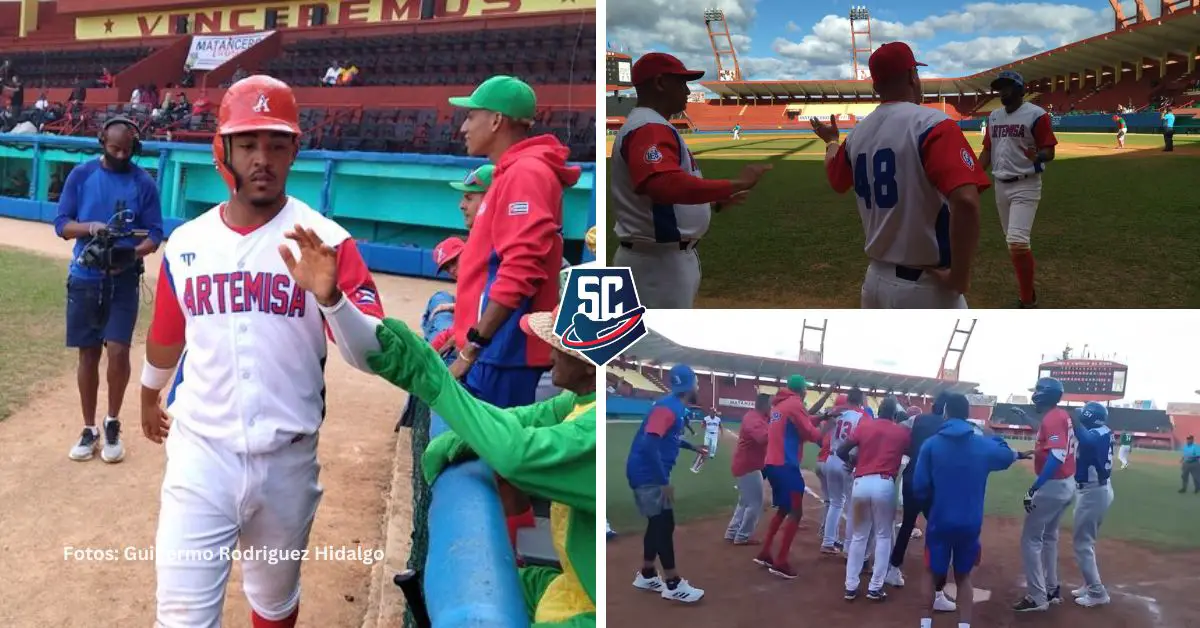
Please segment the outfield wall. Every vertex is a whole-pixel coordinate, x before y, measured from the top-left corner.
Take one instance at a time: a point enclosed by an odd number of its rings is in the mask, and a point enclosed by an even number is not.
[[[445,236],[466,234],[459,205],[461,195],[448,184],[460,180],[486,160],[442,155],[319,151],[301,151],[288,179],[288,192],[345,227],[357,241],[367,265],[376,272],[433,278],[439,276],[430,253]],[[67,169],[97,157],[99,148],[95,138],[36,135],[0,134],[0,192],[17,172],[22,172],[30,179],[28,194],[22,197],[0,196],[0,216],[52,223],[57,213],[57,202],[49,201],[52,182],[64,180]],[[228,189],[214,167],[211,145],[147,141],[135,162],[153,176],[158,184],[167,235],[184,222],[228,199]],[[596,223],[595,164],[581,163],[583,173],[578,184],[564,193],[563,230],[567,259],[573,264],[594,259],[583,242],[588,229]]]

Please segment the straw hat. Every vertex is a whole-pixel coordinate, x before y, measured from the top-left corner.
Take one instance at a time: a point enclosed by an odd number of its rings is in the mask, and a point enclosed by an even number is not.
[[[587,362],[583,355],[574,350],[565,348],[554,332],[555,321],[557,317],[558,309],[557,307],[552,311],[536,312],[524,315],[519,322],[522,331],[545,342],[557,350],[578,360]]]

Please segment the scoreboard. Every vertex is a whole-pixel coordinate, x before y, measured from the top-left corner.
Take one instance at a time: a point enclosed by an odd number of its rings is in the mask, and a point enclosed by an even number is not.
[[[1114,362],[1105,360],[1070,359],[1044,363],[1039,366],[1039,377],[1052,377],[1062,382],[1064,389],[1064,401],[1098,401],[1122,399],[1125,393],[1127,366]]]
[[[629,56],[610,52],[606,54],[606,85],[624,88],[632,86],[632,60]]]

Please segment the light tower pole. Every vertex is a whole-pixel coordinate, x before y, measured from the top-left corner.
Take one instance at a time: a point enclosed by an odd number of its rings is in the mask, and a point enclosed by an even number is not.
[[[718,81],[742,81],[740,67],[723,10],[714,8],[704,10],[704,19],[716,62],[718,73]]]
[[[852,6],[849,13],[852,39],[852,63],[855,80],[866,80],[870,78],[868,66],[865,62],[860,66],[860,57],[863,52],[868,58],[873,50],[872,46],[870,17],[869,10],[864,6]]]

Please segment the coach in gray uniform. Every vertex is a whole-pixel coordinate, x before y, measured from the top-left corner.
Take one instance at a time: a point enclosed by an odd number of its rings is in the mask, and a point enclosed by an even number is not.
[[[771,165],[753,164],[744,167],[739,178],[732,180],[703,180],[696,161],[668,118],[684,111],[690,91],[687,82],[703,77],[703,71],[689,70],[675,57],[661,53],[650,53],[640,58],[632,67],[632,78],[637,94],[637,104],[618,133],[612,152],[609,207],[615,216],[614,233],[619,245],[611,265],[631,268],[641,302],[648,308],[692,308],[702,277],[696,246],[708,230],[712,212],[742,201]]]

